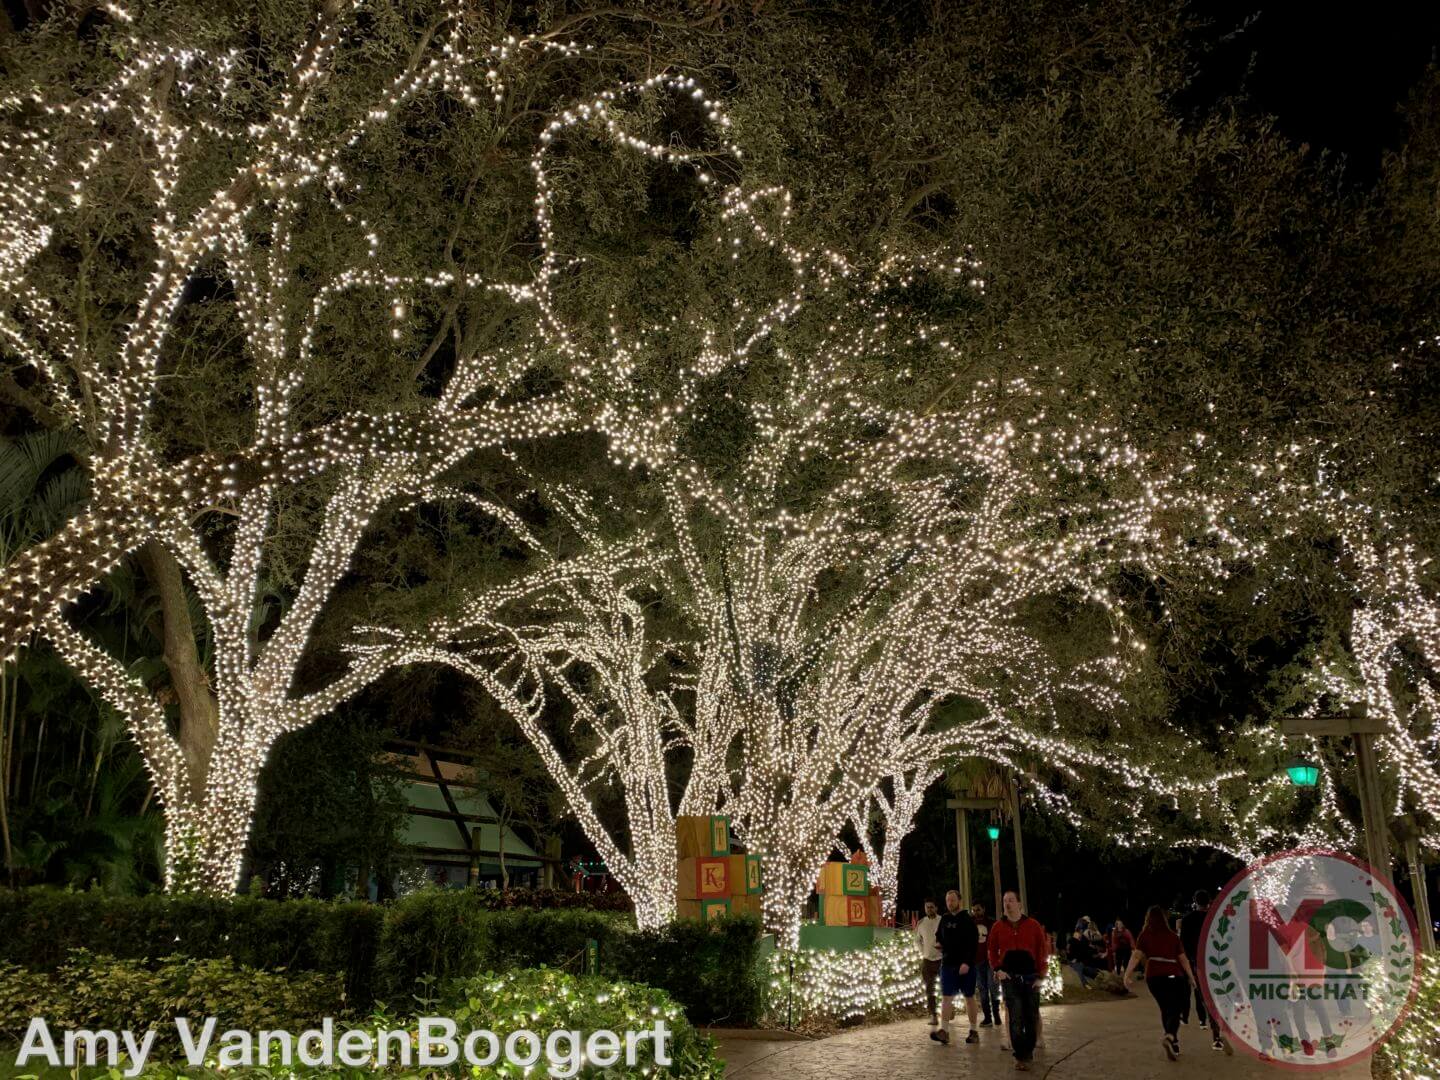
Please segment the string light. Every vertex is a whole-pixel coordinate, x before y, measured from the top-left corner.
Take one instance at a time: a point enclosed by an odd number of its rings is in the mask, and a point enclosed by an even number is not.
[[[297,694],[294,685],[314,626],[377,512],[465,496],[434,482],[475,451],[583,429],[596,395],[583,369],[556,395],[511,396],[551,333],[550,279],[556,272],[543,146],[535,155],[536,217],[545,254],[535,280],[521,285],[483,280],[444,270],[427,274],[389,272],[381,232],[355,210],[344,162],[367,137],[424,94],[442,95],[475,110],[504,100],[509,68],[539,55],[580,56],[583,48],[532,36],[474,49],[464,7],[449,6],[386,87],[340,134],[308,121],[317,88],[328,81],[339,43],[365,31],[352,17],[361,4],[327,0],[279,89],[270,116],[236,128],[231,96],[244,63],[241,52],[175,48],[140,37],[123,5],[108,5],[126,58],[110,81],[80,101],[48,102],[38,95],[0,102],[0,341],[38,374],[37,391],[84,436],[91,483],[87,507],[50,538],[19,553],[0,579],[0,658],[7,660],[38,632],[127,720],[166,812],[166,883],[174,890],[234,891],[254,809],[257,778],[274,740],[330,711],[385,670],[382,654],[358,655],[341,677],[311,694]],[[392,414],[346,413],[319,427],[299,428],[291,412],[309,376],[321,326],[338,297],[362,290],[381,293],[396,325],[391,338],[403,349],[403,325],[421,296],[484,292],[534,313],[535,334],[509,349],[460,355],[438,397]],[[212,747],[197,752],[170,733],[161,704],[147,686],[65,620],[65,609],[139,547],[158,542],[178,560],[205,611],[215,656],[212,686],[219,721]],[[253,440],[239,452],[167,460],[157,453],[151,429],[162,360],[187,284],[219,263],[230,282],[254,377]],[[151,183],[133,209],[147,215],[155,262],[112,356],[96,356],[65,311],[66,298],[42,296],[38,266],[62,228],[82,228],[98,163],[136,149]],[[296,485],[324,475],[329,487],[295,593],[267,637],[257,641],[252,624],[276,506]],[[688,167],[692,157],[680,147],[644,143],[615,116],[617,102],[684,93],[722,131],[730,121],[686,79],[662,77],[623,87],[556,115],[541,142],[580,124],[596,129],[621,150]],[[297,219],[327,209],[365,242],[365,261],[314,287],[290,247]],[[208,167],[202,151],[216,139],[243,151],[233,171],[185,212],[178,203]],[[218,508],[233,522],[228,560],[221,563],[202,541],[195,522]],[[184,108],[157,105],[156,81],[172,78]],[[306,288],[313,289],[304,317],[291,316]],[[520,527],[508,508],[492,507],[495,517]]]

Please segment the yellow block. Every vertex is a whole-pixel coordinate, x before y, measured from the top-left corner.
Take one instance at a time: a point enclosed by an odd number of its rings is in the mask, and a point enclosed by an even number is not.
[[[841,895],[826,895],[822,898],[821,911],[821,921],[824,926],[859,926],[874,925],[870,922],[869,897],[853,897]]]
[[[763,896],[758,894],[732,896],[730,902],[730,909],[732,914],[748,914],[759,918],[763,918]]]
[[[730,912],[730,900],[726,899],[718,900],[680,900],[677,904],[677,918],[707,922]]]
[[[728,818],[720,815],[707,816],[681,816],[676,819],[678,854],[680,858],[704,857],[728,855],[730,846]]]

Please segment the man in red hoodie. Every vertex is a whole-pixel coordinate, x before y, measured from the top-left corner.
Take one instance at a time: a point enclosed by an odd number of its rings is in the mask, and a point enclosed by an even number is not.
[[[1018,1071],[1029,1071],[1036,1041],[1039,1021],[1040,985],[1046,972],[1049,952],[1046,932],[1040,923],[1022,912],[1018,894],[1012,890],[1003,895],[1004,918],[996,921],[990,929],[987,942],[990,963],[1001,983],[1009,1020],[1009,1038]]]

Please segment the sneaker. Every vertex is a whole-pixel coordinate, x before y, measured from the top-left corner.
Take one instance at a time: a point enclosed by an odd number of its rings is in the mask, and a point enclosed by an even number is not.
[[[1169,1037],[1162,1038],[1162,1046],[1168,1060],[1172,1061],[1176,1061],[1178,1057],[1178,1045]]]
[[[985,1019],[981,1021],[979,1026],[983,1028],[984,1027],[989,1027],[993,1026],[993,1021],[989,1019]]]
[[[928,1025],[933,1028],[934,1027],[938,1027],[939,1023],[938,1018],[934,1016],[931,1016],[928,1021]]]
[[[1212,1049],[1223,1052],[1228,1056],[1233,1056],[1234,1051],[1232,1045],[1225,1039],[1221,1036],[1217,1035],[1212,1045]]]
[[[948,1045],[950,1040],[948,1032],[943,1029],[938,1029],[930,1032],[929,1036],[932,1040]]]
[[[965,1040],[966,1044],[975,1044],[980,1042],[978,1030],[971,1028]]]

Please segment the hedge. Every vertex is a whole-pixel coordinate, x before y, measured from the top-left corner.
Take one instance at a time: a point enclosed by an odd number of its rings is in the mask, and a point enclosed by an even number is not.
[[[436,889],[415,892],[386,908],[373,981],[375,997],[401,1007],[407,1005],[418,978],[432,975],[437,981],[489,971],[546,966],[581,965],[588,940],[597,940],[604,956],[615,939],[629,932],[628,918],[614,913],[557,909],[489,909],[475,892]]]
[[[263,970],[341,972],[348,1001],[363,1003],[373,999],[372,979],[386,911],[377,905],[306,900],[268,901],[246,897],[228,899],[155,895],[136,897],[42,889],[0,891],[0,961],[35,971],[57,971],[73,950],[83,949],[121,959],[156,959],[172,955],[204,959],[229,958],[243,966]]]
[[[713,927],[681,922],[656,931],[636,932],[625,914],[582,909],[505,907],[495,892],[422,889],[390,904],[151,895],[142,897],[32,889],[0,892],[0,962],[43,973],[59,970],[72,950],[83,949],[125,960],[153,960],[174,955],[205,959],[227,958],[249,969],[339,973],[347,1002],[363,1010],[378,1000],[401,1010],[411,1006],[419,979],[431,976],[433,985],[487,971],[569,966],[579,971],[588,940],[599,942],[601,972],[624,980],[666,989],[696,1023],[753,1024],[760,1017],[765,984],[758,970],[759,926],[753,919],[737,918]]]
[[[305,1029],[317,1026],[324,1018],[345,1015],[340,976],[316,972],[292,974],[257,970],[225,958],[165,957],[155,964],[133,959],[118,959],[77,949],[55,973],[40,973],[0,963],[0,1035],[19,1041],[34,1017],[44,1017],[52,1029],[155,1030],[160,1050],[175,1051],[179,1045],[174,1021],[176,1017],[217,1017],[217,1030]]]

